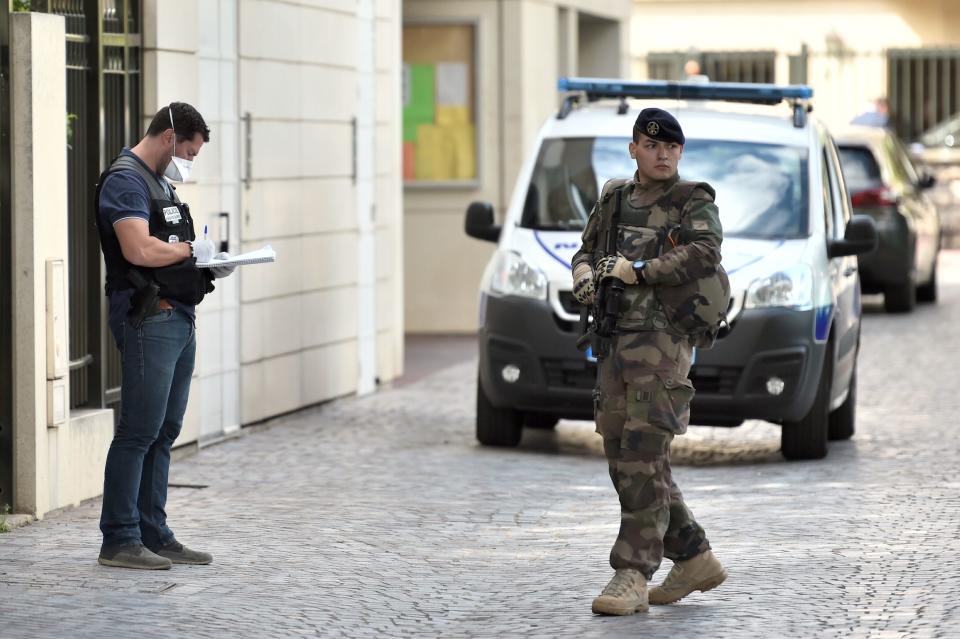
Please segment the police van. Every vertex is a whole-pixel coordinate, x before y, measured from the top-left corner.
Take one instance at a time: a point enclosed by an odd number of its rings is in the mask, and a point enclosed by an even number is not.
[[[465,227],[469,236],[498,243],[481,282],[476,435],[483,445],[516,446],[525,427],[552,428],[559,419],[592,419],[592,395],[597,367],[578,348],[580,307],[572,295],[571,258],[579,248],[582,229],[605,181],[632,176],[637,166],[627,152],[634,121],[641,109],[655,105],[677,116],[687,140],[679,166],[681,179],[707,182],[714,186],[724,232],[721,261],[732,283],[726,323],[712,349],[697,349],[690,376],[695,388],[691,424],[735,427],[750,418],[782,424],[782,454],[789,459],[824,458],[828,440],[848,439],[854,434],[861,305],[857,255],[873,250],[877,235],[871,218],[852,214],[836,147],[827,129],[813,116],[809,87],[705,82],[627,82],[616,80],[561,78],[558,88],[567,93],[559,112],[544,124],[533,152],[524,163],[502,226],[496,225],[492,205],[475,201],[467,209]]]

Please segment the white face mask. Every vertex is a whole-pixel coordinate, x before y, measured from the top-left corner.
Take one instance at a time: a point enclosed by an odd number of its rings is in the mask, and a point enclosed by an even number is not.
[[[174,156],[166,168],[163,174],[170,180],[178,182],[185,182],[189,177],[190,172],[194,162]]]
[[[193,165],[193,161],[177,157],[175,153],[176,149],[176,134],[173,122],[172,113],[172,108],[168,108],[168,112],[170,116],[171,128],[174,129],[173,142],[173,155],[171,161],[165,168],[164,175],[172,181],[180,182],[184,182],[188,179]]]

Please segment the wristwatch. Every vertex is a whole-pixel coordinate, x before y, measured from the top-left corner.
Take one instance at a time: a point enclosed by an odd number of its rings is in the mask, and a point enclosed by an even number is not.
[[[645,283],[645,279],[643,271],[647,265],[647,260],[637,260],[633,262],[632,267],[637,278],[638,283]]]

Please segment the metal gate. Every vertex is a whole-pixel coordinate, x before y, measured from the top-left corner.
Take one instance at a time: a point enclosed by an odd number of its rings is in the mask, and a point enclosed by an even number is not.
[[[774,51],[728,51],[724,52],[706,52],[702,54],[701,68],[703,73],[715,81],[726,82],[774,83],[776,54]]]
[[[3,1],[0,5],[0,514],[13,500],[12,446],[13,442],[12,421],[12,326],[13,314],[11,249],[12,245],[12,224],[10,130],[9,77],[9,3]]]
[[[913,140],[926,130],[960,111],[960,48],[891,49],[887,51],[888,87],[888,99],[893,127],[904,140]]]
[[[698,62],[702,74],[707,75],[712,81],[723,82],[748,82],[773,83],[775,78],[776,52],[772,51],[694,51],[690,52],[669,52],[651,53],[647,55],[648,75],[649,79],[670,80],[680,80],[684,78],[684,66],[687,61],[692,60]]]
[[[141,128],[141,0],[34,0],[32,9],[62,15],[66,19],[68,159],[68,227],[69,235],[71,408],[110,406],[119,402],[120,370],[119,353],[107,335],[105,298],[103,294],[103,267],[94,220],[94,187],[100,172],[121,149],[137,142]]]

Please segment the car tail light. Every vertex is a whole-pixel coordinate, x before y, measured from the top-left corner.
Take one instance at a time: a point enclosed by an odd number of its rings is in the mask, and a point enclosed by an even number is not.
[[[889,189],[885,188],[877,188],[862,191],[852,194],[851,198],[851,202],[854,207],[885,206],[895,206],[897,203],[897,195]]]

